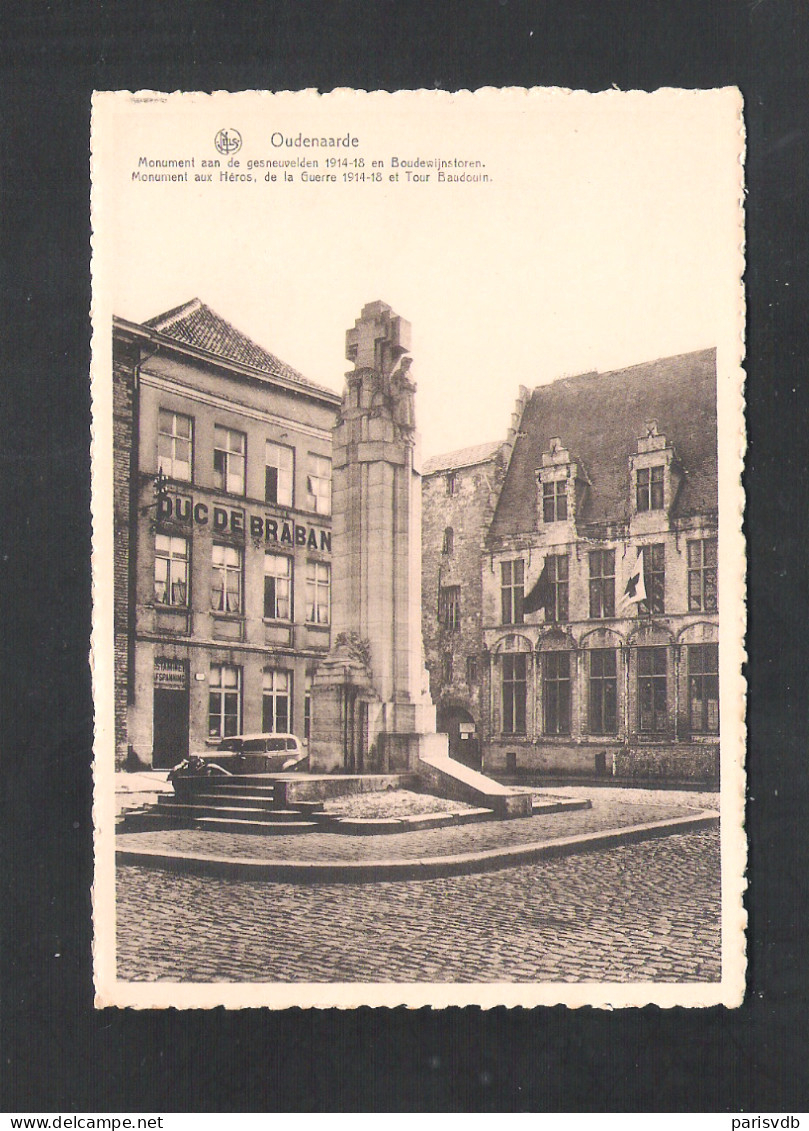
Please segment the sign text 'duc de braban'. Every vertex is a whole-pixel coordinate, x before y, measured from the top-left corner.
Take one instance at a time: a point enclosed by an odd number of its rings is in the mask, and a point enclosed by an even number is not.
[[[195,502],[190,496],[165,495],[161,496],[158,501],[158,516],[160,520],[211,527],[214,533],[225,533],[240,537],[246,534],[254,539],[301,547],[327,552],[331,552],[331,531],[271,515],[245,514],[244,509],[213,505],[199,501]]]

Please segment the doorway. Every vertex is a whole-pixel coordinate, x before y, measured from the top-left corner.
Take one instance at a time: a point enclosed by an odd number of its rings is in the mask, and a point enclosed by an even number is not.
[[[450,707],[439,710],[437,718],[437,730],[448,735],[450,757],[474,769],[481,769],[480,744],[474,719],[468,711],[459,707]]]
[[[155,660],[155,674],[153,708],[153,767],[161,769],[171,768],[189,755],[189,697],[187,664],[182,661],[159,659]]]
[[[187,690],[170,690],[162,688],[154,688],[153,768],[170,768],[187,757],[189,750],[189,698]]]
[[[343,761],[346,772],[354,774],[361,774],[367,771],[366,760],[368,736],[368,702],[360,696],[359,690],[351,685],[345,683],[342,694],[343,752]]]

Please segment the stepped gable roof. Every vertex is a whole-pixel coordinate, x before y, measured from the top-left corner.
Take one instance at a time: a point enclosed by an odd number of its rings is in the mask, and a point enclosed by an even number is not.
[[[424,461],[423,470],[423,475],[427,475],[442,471],[448,471],[476,465],[487,461],[495,457],[501,445],[501,441],[496,441],[464,448],[445,454],[433,457]]]
[[[492,536],[526,533],[536,529],[536,473],[553,437],[558,437],[591,482],[579,518],[582,523],[620,523],[629,517],[629,456],[637,453],[637,439],[645,435],[645,423],[656,420],[659,432],[675,450],[685,475],[673,511],[675,518],[718,509],[717,480],[716,351],[711,349],[661,359],[605,374],[589,373],[535,388],[525,408],[491,529]]]
[[[144,325],[164,335],[222,358],[242,364],[267,374],[295,382],[315,391],[335,395],[333,391],[310,381],[296,370],[243,334],[198,298],[194,299],[167,312],[148,320]]]

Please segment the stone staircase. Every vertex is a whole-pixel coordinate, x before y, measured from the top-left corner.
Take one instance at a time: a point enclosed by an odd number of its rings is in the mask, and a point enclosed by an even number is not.
[[[183,778],[178,793],[161,795],[154,806],[126,813],[125,825],[126,831],[146,831],[158,829],[179,828],[271,835],[282,835],[314,831],[319,826],[313,815],[323,809],[322,801],[287,801],[276,795],[276,786],[269,775],[236,775],[228,777],[208,776]]]
[[[176,780],[174,793],[160,793],[155,804],[124,812],[122,832],[132,832],[186,829],[269,835],[288,835],[315,831],[359,835],[409,832],[475,822],[528,816],[590,807],[590,800],[560,798],[534,801],[530,790],[507,787],[445,757],[420,758],[420,773],[433,794],[463,801],[472,808],[466,810],[385,817],[351,817],[324,810],[324,798],[352,796],[391,789],[419,787],[415,775],[386,775],[340,776],[249,774],[229,776],[188,776]]]

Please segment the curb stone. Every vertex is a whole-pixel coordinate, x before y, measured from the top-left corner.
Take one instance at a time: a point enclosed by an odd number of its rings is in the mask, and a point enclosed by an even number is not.
[[[691,815],[566,837],[532,842],[527,844],[452,855],[400,860],[384,859],[372,861],[289,861],[225,857],[194,853],[171,853],[158,849],[118,849],[115,856],[117,865],[136,865],[182,873],[252,881],[307,883],[360,883],[398,880],[429,879],[486,872],[530,862],[607,849],[677,833],[688,832],[719,824],[719,813],[714,810],[704,810]]]

